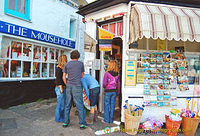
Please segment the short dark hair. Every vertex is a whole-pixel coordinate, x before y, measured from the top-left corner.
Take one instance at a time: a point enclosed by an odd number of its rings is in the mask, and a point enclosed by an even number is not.
[[[80,58],[80,54],[78,50],[75,50],[70,53],[70,58],[73,59],[79,59]]]

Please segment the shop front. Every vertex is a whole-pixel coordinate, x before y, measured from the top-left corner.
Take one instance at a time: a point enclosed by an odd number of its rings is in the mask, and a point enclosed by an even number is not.
[[[21,26],[14,24],[8,22],[0,21],[0,75],[1,83],[0,81],[1,102],[0,107],[5,107],[34,101],[40,98],[46,98],[55,97],[54,89],[55,85],[54,83],[55,75],[55,69],[58,62],[58,57],[63,54],[69,56],[70,51],[75,48],[75,41],[67,39],[46,33]]]
[[[199,31],[200,10],[191,6],[183,7],[176,3],[173,6],[166,2],[166,4],[151,3],[128,1],[119,1],[112,2],[110,0],[106,5],[101,1],[92,3],[80,9],[79,13],[85,16],[86,24],[86,29],[94,38],[99,39],[97,26],[107,30],[112,33],[120,27],[113,27],[113,24],[117,21],[122,21],[121,28],[122,35],[113,38],[113,42],[120,37],[120,53],[115,53],[115,43],[112,44],[112,52],[101,51],[99,58],[101,61],[100,80],[101,88],[100,111],[103,111],[103,93],[102,82],[104,73],[106,69],[106,62],[112,59],[116,60],[120,57],[121,61],[120,66],[121,68],[121,90],[122,96],[121,103],[121,121],[124,122],[124,107],[126,99],[131,105],[145,105],[144,111],[142,115],[141,122],[143,122],[149,117],[153,117],[165,123],[165,115],[169,113],[173,109],[178,109],[180,110],[186,107],[185,99],[189,97],[194,98],[193,101],[198,101],[199,97],[195,92],[193,87],[199,84],[199,78],[200,44],[200,29]],[[91,10],[89,8],[97,5],[99,6]],[[95,32],[91,32],[91,28],[94,28]],[[195,106],[193,110],[197,111],[197,106]]]
[[[169,113],[173,108],[181,110],[186,107],[185,101],[187,97],[195,98],[195,102],[200,97],[194,93],[194,86],[199,83],[199,77],[200,71],[199,67],[200,53],[200,41],[199,37],[200,31],[198,30],[199,24],[199,9],[157,4],[138,3],[134,3],[131,6],[130,15],[128,20],[130,20],[129,30],[129,38],[127,52],[126,56],[123,61],[128,62],[135,62],[136,66],[135,67],[136,73],[130,73],[129,71],[128,63],[125,63],[125,75],[123,80],[125,80],[124,93],[122,100],[123,106],[126,100],[137,105],[145,104],[145,110],[143,113],[141,121],[145,121],[149,117],[155,117],[165,123],[165,115]],[[128,78],[131,74],[135,78]],[[194,107],[196,111],[199,108]],[[131,81],[135,79],[135,83]],[[122,121],[125,118],[121,117]]]

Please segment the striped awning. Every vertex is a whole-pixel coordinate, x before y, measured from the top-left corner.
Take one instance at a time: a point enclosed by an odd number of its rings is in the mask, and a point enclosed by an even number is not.
[[[165,5],[154,5],[140,4],[136,4],[131,8],[130,21],[130,29],[129,42],[131,43],[136,40],[145,37],[148,39],[150,38],[157,39],[159,38],[163,40],[166,39],[171,40],[173,39],[177,41],[181,40],[184,41],[188,41],[186,40],[200,42],[200,9],[182,7]]]

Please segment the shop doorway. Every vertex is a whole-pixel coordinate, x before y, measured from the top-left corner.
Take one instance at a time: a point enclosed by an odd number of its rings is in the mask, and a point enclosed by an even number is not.
[[[120,84],[122,80],[122,52],[123,46],[122,48],[123,44],[121,43],[123,43],[121,38],[119,37],[115,37],[114,39],[113,37],[112,44],[112,51],[106,51],[103,53],[101,53],[103,60],[104,64],[102,72],[100,72],[103,76],[107,70],[108,64],[109,61],[114,60],[115,60],[119,68]],[[114,120],[119,121],[120,121],[121,117],[121,109],[122,99],[121,90],[120,93],[116,98],[115,110],[114,119]],[[103,99],[99,101],[102,103],[100,104],[102,107],[102,114],[104,111],[104,94],[101,94],[103,95],[99,97]],[[104,92],[104,88],[102,91]],[[122,89],[123,88],[119,89],[122,90]]]

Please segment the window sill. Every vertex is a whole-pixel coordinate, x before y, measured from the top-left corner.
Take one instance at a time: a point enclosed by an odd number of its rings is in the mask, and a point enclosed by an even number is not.
[[[19,81],[20,82],[25,81],[38,80],[53,80],[56,78],[54,77],[49,78],[51,77],[47,78],[20,78],[22,79],[18,78],[0,78],[0,82],[6,82]]]
[[[4,14],[18,19],[31,23],[32,23],[31,19],[25,19],[12,15],[8,13],[6,13]]]

